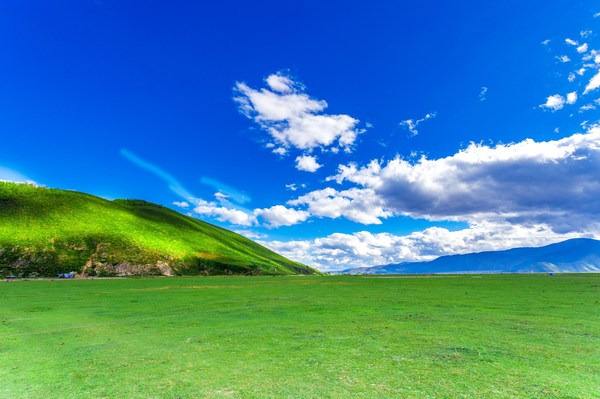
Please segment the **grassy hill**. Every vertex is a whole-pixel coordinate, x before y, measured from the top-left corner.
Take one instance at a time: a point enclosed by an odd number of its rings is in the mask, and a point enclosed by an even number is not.
[[[0,275],[38,276],[53,276],[57,273],[72,271],[98,276],[160,274],[303,274],[315,273],[311,268],[289,260],[238,234],[178,213],[164,207],[143,201],[131,200],[110,201],[79,192],[42,188],[29,185],[0,182]]]

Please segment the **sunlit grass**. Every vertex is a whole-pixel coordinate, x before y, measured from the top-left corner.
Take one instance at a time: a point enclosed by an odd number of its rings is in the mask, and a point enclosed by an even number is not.
[[[260,273],[285,274],[311,271],[304,266],[289,260],[235,233],[180,214],[160,206],[141,201],[110,201],[77,192],[41,188],[0,182],[0,274],[21,273],[37,273],[43,275],[53,275],[58,272],[79,271],[92,254],[102,248],[102,256],[111,262],[151,263],[161,260],[169,261],[181,273],[209,272]]]
[[[330,398],[597,398],[600,391],[600,275],[504,275],[391,278],[353,276],[201,277],[12,282],[0,284],[0,398],[197,398]]]

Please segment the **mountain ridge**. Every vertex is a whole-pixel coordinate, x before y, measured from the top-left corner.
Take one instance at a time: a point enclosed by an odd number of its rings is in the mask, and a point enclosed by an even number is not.
[[[600,272],[600,241],[588,238],[575,238],[539,247],[521,247],[496,251],[486,251],[464,254],[444,255],[430,261],[408,262],[360,268],[347,269],[341,272],[345,274],[428,274],[491,273],[580,272]]]

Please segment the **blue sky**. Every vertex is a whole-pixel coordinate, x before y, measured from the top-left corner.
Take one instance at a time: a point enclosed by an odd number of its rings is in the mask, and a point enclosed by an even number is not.
[[[594,58],[600,45],[600,5],[587,1],[443,2],[439,1],[323,2],[226,2],[203,4],[98,0],[51,2],[4,1],[0,7],[0,77],[0,180],[30,180],[42,185],[83,191],[109,198],[144,198],[246,234],[293,258],[329,269],[427,258],[441,254],[545,243],[569,236],[598,236],[594,199],[598,173],[594,124],[599,118],[596,100],[600,95],[592,83],[600,62]],[[566,198],[546,192],[561,190],[573,194]]]

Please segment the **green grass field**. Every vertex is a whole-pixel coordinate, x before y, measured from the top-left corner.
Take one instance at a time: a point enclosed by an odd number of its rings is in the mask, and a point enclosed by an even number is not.
[[[399,277],[325,276],[197,277],[55,281],[22,281],[0,284],[0,398],[328,398],[600,398],[600,275],[547,275]]]

